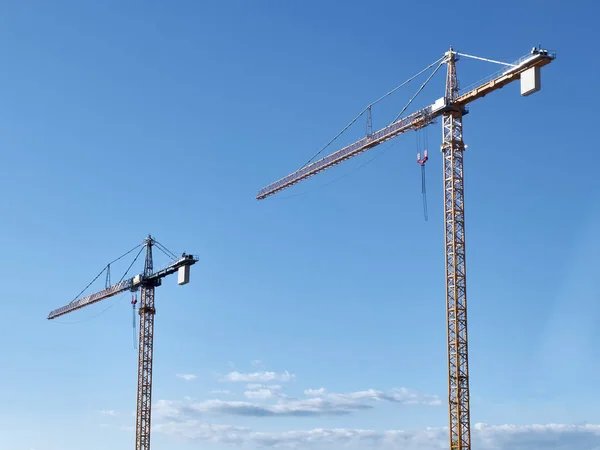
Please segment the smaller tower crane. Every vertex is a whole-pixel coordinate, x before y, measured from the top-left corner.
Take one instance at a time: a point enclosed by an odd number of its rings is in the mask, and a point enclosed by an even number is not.
[[[152,376],[154,323],[155,307],[155,287],[162,285],[162,278],[178,272],[178,284],[183,285],[189,282],[190,266],[197,262],[199,258],[184,253],[163,269],[154,272],[152,249],[153,245],[157,245],[165,251],[164,247],[149,235],[143,243],[128,252],[119,259],[141,246],[138,257],[145,247],[146,252],[144,269],[143,273],[119,282],[93,294],[78,298],[66,305],[52,311],[48,314],[48,319],[53,319],[98,302],[126,291],[141,291],[139,311],[140,320],[138,354],[138,376],[136,422],[136,450],[150,450],[151,408]],[[108,284],[110,269],[110,262],[106,267]],[[169,252],[171,257],[176,256]]]

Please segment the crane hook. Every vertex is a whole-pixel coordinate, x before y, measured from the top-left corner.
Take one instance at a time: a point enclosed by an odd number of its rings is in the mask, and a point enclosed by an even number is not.
[[[428,219],[427,203],[426,190],[425,166],[425,164],[428,160],[428,150],[424,148],[423,157],[421,159],[421,152],[417,153],[417,162],[421,167],[422,188],[423,204],[423,208],[425,221],[429,220]]]
[[[135,351],[136,347],[136,316],[135,312],[137,301],[137,292],[136,294],[132,294],[132,298],[131,302],[132,308],[132,316],[133,336],[133,348]]]

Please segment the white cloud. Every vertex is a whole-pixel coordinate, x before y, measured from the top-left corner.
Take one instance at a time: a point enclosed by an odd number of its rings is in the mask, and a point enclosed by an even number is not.
[[[372,403],[387,402],[406,404],[437,405],[441,404],[440,400],[434,396],[423,394],[404,388],[398,388],[385,392],[371,389],[367,390],[342,394],[334,393],[327,393],[324,389],[319,392],[323,395],[300,399],[289,399],[278,391],[267,386],[252,384],[255,389],[244,392],[245,397],[254,400],[276,399],[276,403],[256,403],[244,401],[226,401],[218,399],[198,402],[179,402],[164,400],[158,401],[154,407],[155,414],[180,420],[195,419],[199,416],[216,414],[223,415],[264,417],[273,416],[334,416],[350,414],[354,412],[373,408]]]
[[[282,388],[281,385],[267,385],[252,383],[247,385],[248,390],[244,392],[244,396],[250,399],[260,399],[279,398],[283,398],[287,396],[279,392]]]
[[[441,401],[437,396],[419,393],[413,390],[406,388],[396,388],[386,392],[372,389],[343,394],[332,393],[328,393],[321,387],[321,396],[337,402],[366,400],[377,401],[387,401],[408,404],[423,404],[435,406],[441,405]]]
[[[308,430],[277,432],[257,432],[249,428],[224,425],[205,424],[193,419],[156,424],[154,428],[156,432],[189,439],[217,443],[256,446],[299,448],[343,445],[350,448],[363,448],[367,445],[383,449],[406,450],[431,450],[448,448],[448,434],[446,428],[430,428],[419,430],[392,430],[382,431],[359,429],[346,429],[342,428],[330,429],[319,428]],[[600,446],[600,425],[562,425],[558,424],[540,425],[499,425],[475,424],[472,428],[472,447],[482,450],[597,450]]]
[[[179,420],[195,418],[202,415],[212,415],[216,414],[223,415],[264,417],[273,416],[308,416],[341,415],[348,414],[354,411],[364,409],[370,409],[371,406],[354,402],[354,403],[337,404],[318,398],[286,402],[281,402],[274,404],[267,404],[238,401],[211,400],[193,403],[186,403],[163,400],[158,401],[154,407],[154,415],[162,417],[175,418]]]
[[[256,389],[258,390],[253,390],[245,391],[243,395],[249,399],[267,399],[272,398],[278,396],[278,393],[273,391],[269,389]]]
[[[190,374],[177,374],[176,377],[180,378],[186,381],[192,381],[196,379],[197,377],[196,375]]]
[[[235,382],[255,383],[276,381],[285,382],[291,381],[295,379],[295,375],[287,371],[280,373],[264,371],[249,373],[241,373],[237,371],[233,371],[224,376],[220,381]]]
[[[260,368],[264,368],[264,364],[262,360],[260,360],[256,359],[258,360],[253,360],[251,364],[255,367]]]
[[[275,391],[279,391],[282,389],[282,385],[267,385],[254,383],[250,383],[246,385],[247,389],[255,390],[262,389],[269,389]]]
[[[310,396],[319,396],[324,394],[325,392],[325,388],[321,387],[323,388],[315,389],[306,389],[304,392],[305,395]]]
[[[441,401],[437,396],[428,394],[423,394],[407,388],[395,388],[388,391],[383,391],[372,389],[347,393],[328,393],[324,387],[317,389],[307,389],[303,392],[306,396],[326,399],[335,403],[343,403],[365,401],[386,401],[407,404],[418,404],[436,406],[441,405]]]
[[[119,414],[114,410],[101,410],[100,413],[104,415],[113,416],[115,416]]]

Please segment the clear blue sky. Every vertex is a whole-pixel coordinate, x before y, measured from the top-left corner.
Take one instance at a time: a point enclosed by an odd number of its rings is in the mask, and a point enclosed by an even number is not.
[[[347,435],[352,446],[373,440],[378,448],[447,449],[446,369],[440,123],[428,127],[430,161],[427,166],[430,221],[423,221],[416,137],[413,132],[263,202],[253,199],[260,188],[298,168],[370,102],[440,57],[451,45],[462,52],[511,62],[537,45],[557,51],[558,59],[542,71],[542,92],[522,99],[517,83],[474,103],[464,120],[469,314],[473,436],[480,448],[591,449],[600,445],[597,377],[600,356],[598,348],[600,220],[596,110],[600,101],[596,19],[600,11],[594,2],[510,1],[485,5],[480,2],[316,1],[44,1],[2,2],[0,9],[0,177],[2,306],[0,392],[0,448],[14,450],[132,449],[137,365],[128,294],[51,322],[47,312],[68,302],[110,261],[152,234],[170,250],[200,255],[189,285],[177,288],[174,276],[157,290],[153,450],[227,449],[233,440],[254,448],[267,444],[297,444],[304,448],[338,448]],[[374,126],[379,129],[395,116],[419,86],[422,77],[373,109]],[[496,65],[462,58],[457,69],[464,86],[498,70]],[[443,95],[444,77],[440,72],[414,103],[422,107]],[[348,143],[365,131],[362,119],[338,143]],[[387,430],[405,430],[412,437],[404,447],[399,434]],[[112,272],[117,278],[130,260]]]

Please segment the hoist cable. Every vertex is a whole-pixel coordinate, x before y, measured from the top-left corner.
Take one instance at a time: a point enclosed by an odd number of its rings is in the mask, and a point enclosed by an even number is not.
[[[136,347],[136,336],[137,332],[136,327],[135,312],[136,308],[135,307],[135,303],[133,303],[132,306],[132,316],[133,336],[133,348],[135,351]],[[137,297],[136,295],[135,301],[137,302]]]
[[[426,187],[425,168],[425,164],[421,164],[422,186],[423,206],[425,222],[426,220],[427,222],[428,218],[427,202]]]

